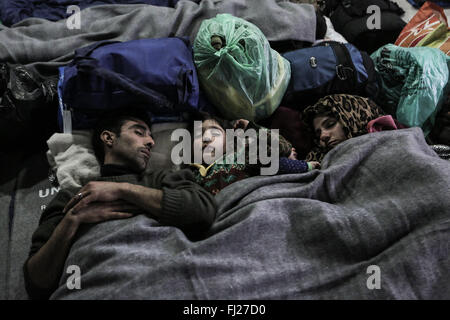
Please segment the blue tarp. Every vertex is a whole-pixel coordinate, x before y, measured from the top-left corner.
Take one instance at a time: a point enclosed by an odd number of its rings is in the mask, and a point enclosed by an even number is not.
[[[77,5],[81,9],[97,5],[118,4],[145,4],[169,7],[174,7],[181,0],[49,0],[45,1],[39,0],[2,0],[0,3],[0,19],[5,26],[10,26],[23,20],[31,17],[42,18],[54,21],[60,20],[68,17],[73,13],[67,13],[67,8],[71,5]]]

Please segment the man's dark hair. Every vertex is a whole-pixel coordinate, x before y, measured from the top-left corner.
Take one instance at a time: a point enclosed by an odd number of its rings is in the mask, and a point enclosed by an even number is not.
[[[120,138],[121,128],[126,121],[131,120],[140,120],[145,122],[150,128],[151,124],[150,118],[147,112],[142,109],[138,108],[124,108],[122,109],[118,109],[111,111],[109,111],[100,116],[97,122],[94,127],[91,141],[95,155],[100,164],[103,164],[105,155],[104,150],[104,143],[100,137],[101,133],[106,130],[110,131],[114,133]]]

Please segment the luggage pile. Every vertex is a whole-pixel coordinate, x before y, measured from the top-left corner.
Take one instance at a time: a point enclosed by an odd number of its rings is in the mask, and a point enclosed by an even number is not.
[[[231,120],[241,118],[252,120],[269,127],[290,128],[285,132],[295,132],[306,140],[312,138],[294,117],[301,117],[302,110],[325,96],[335,94],[348,94],[370,98],[382,107],[385,112],[407,127],[419,126],[430,141],[448,144],[436,130],[436,123],[443,124],[439,119],[448,113],[449,43],[449,31],[445,11],[434,2],[426,2],[408,24],[401,19],[403,11],[395,2],[387,0],[340,0],[304,1],[291,1],[293,5],[313,5],[316,12],[317,40],[313,43],[302,43],[289,39],[276,43],[284,52],[277,52],[260,27],[247,20],[225,13],[201,21],[194,41],[186,37],[144,38],[127,41],[102,41],[77,49],[71,62],[59,68],[59,74],[45,79],[26,71],[24,66],[3,64],[0,87],[0,120],[10,136],[21,137],[8,127],[21,128],[36,120],[35,114],[54,117],[54,124],[44,126],[62,132],[91,128],[103,112],[132,105],[145,109],[154,122],[182,121],[189,120],[192,114],[205,111]],[[302,141],[298,145],[309,146],[311,141]],[[326,34],[319,31],[326,22]],[[299,153],[304,155],[307,151],[305,147]],[[12,144],[3,140],[3,145]]]

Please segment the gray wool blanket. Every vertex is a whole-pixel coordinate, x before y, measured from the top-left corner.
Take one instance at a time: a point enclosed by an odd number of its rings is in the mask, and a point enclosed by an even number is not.
[[[345,141],[328,153],[322,164],[322,169],[303,174],[293,174],[245,179],[222,190],[217,196],[219,207],[217,218],[207,237],[203,240],[191,241],[179,229],[161,225],[143,214],[127,220],[117,220],[94,225],[84,230],[72,247],[64,271],[71,265],[79,266],[81,272],[80,289],[68,289],[72,273],[63,273],[60,284],[52,299],[450,299],[450,162],[439,158],[427,145],[419,128],[374,133]]]
[[[55,22],[37,18],[30,18],[16,24],[10,28],[0,25],[0,61],[23,64],[35,69],[43,75],[56,74],[56,67],[63,65],[72,59],[74,50],[102,40],[113,40],[124,41],[145,38],[156,38],[172,36],[187,36],[193,41],[203,20],[214,17],[219,13],[229,13],[247,20],[258,26],[270,41],[293,40],[315,42],[316,20],[313,6],[308,4],[299,4],[275,0],[203,0],[198,4],[191,1],[180,1],[175,8],[161,7],[142,4],[128,5],[103,5],[87,8],[80,12],[80,29],[68,29],[68,19]],[[74,20],[70,18],[69,25]]]

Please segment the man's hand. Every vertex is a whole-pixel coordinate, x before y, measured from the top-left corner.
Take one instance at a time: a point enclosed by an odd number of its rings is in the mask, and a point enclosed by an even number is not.
[[[113,201],[120,200],[123,192],[124,184],[120,183],[112,182],[92,181],[87,184],[68,202],[63,211],[65,213],[72,208],[72,213],[76,213],[83,208],[89,204],[93,202],[108,202]]]
[[[137,212],[139,208],[127,202],[122,200],[117,201],[103,202],[93,202],[80,208],[77,212],[74,212],[74,209],[70,209],[67,213],[65,218],[73,220],[78,225],[86,223],[97,223],[115,219],[121,219],[130,218],[136,214],[132,212]]]

